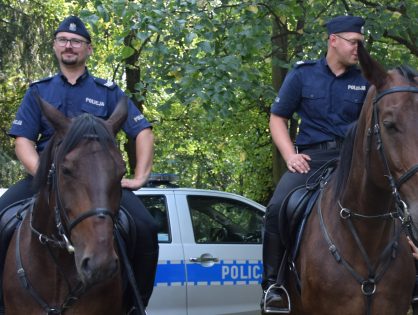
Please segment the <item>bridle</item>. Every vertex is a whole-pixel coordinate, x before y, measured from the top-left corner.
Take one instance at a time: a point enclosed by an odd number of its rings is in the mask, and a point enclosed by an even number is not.
[[[380,130],[379,119],[379,112],[377,106],[378,102],[385,96],[391,94],[401,92],[418,93],[418,88],[410,86],[398,86],[384,90],[376,95],[373,100],[373,107],[372,122],[371,126],[368,130],[368,143],[370,143],[372,134],[376,137],[377,149],[384,165],[385,177],[387,178],[393,195],[398,216],[403,226],[410,228],[411,224],[411,217],[406,203],[401,198],[399,191],[400,187],[411,178],[414,174],[418,172],[418,163],[412,166],[396,180],[391,173],[387,159],[385,154]]]
[[[398,247],[398,240],[402,230],[406,228],[409,232],[412,227],[412,220],[407,205],[401,198],[399,191],[400,187],[418,172],[418,163],[412,166],[396,180],[391,173],[387,159],[384,151],[380,128],[377,104],[385,95],[401,92],[418,93],[418,88],[410,86],[398,86],[383,91],[377,94],[373,100],[373,110],[371,126],[368,130],[367,134],[368,150],[370,150],[371,135],[376,136],[377,148],[384,165],[384,170],[385,176],[388,180],[395,203],[395,211],[378,215],[363,215],[341,206],[340,202],[338,202],[340,209],[340,217],[348,222],[349,229],[356,243],[367,266],[369,276],[365,278],[356,271],[344,258],[333,241],[326,227],[322,213],[321,205],[321,201],[323,190],[321,190],[317,208],[321,229],[328,246],[329,250],[337,262],[342,264],[351,274],[361,286],[361,290],[366,299],[366,314],[371,314],[371,299],[376,291],[377,283],[382,279],[384,274],[389,267],[392,259],[396,258],[396,251]],[[351,218],[364,219],[393,219],[398,218],[401,222],[401,227],[395,225],[393,236],[379,257],[378,263],[373,266],[369,257],[352,222]]]
[[[65,212],[61,196],[58,180],[59,174],[56,167],[58,164],[58,158],[59,154],[56,152],[54,156],[54,160],[48,173],[48,182],[50,185],[50,191],[55,197],[55,207],[54,205],[55,223],[56,227],[61,240],[49,237],[35,229],[32,223],[33,213],[30,223],[31,230],[38,236],[39,241],[43,244],[49,243],[56,247],[66,248],[70,254],[74,252],[74,247],[71,242],[71,232],[81,222],[89,217],[96,216],[103,219],[107,216],[111,218],[113,225],[115,222],[115,216],[108,208],[93,208],[78,215],[75,219],[71,220]],[[83,138],[91,138],[91,135],[87,135]],[[58,151],[59,143],[56,150]],[[51,199],[49,196],[48,201]]]
[[[19,226],[16,239],[16,254],[17,272],[22,286],[27,289],[30,294],[44,310],[47,315],[61,315],[76,302],[85,291],[84,285],[80,282],[73,288],[59,265],[56,257],[50,247],[66,248],[69,254],[73,254],[75,249],[71,242],[71,231],[80,223],[84,220],[90,217],[95,216],[102,218],[110,217],[114,226],[115,222],[115,215],[109,209],[103,208],[94,208],[84,212],[71,221],[66,214],[61,197],[58,180],[59,174],[56,167],[58,160],[58,150],[60,143],[56,148],[53,162],[48,173],[49,195],[47,199],[50,204],[51,194],[55,197],[55,205],[54,209],[55,223],[60,239],[58,239],[54,236],[48,236],[38,231],[33,225],[33,216],[34,200],[31,202],[29,210],[30,220],[29,222],[32,233],[35,234],[42,245],[46,246],[48,252],[56,264],[59,271],[63,276],[68,288],[68,295],[59,307],[51,307],[38,293],[30,283],[23,265],[20,248],[20,236],[21,226]],[[84,138],[91,138],[91,135],[85,135]]]
[[[71,220],[65,212],[58,183],[58,173],[55,167],[56,163],[53,163],[49,173],[52,178],[52,183],[53,191],[55,191],[55,196],[56,204],[54,208],[55,216],[55,221],[58,232],[61,237],[65,243],[67,249],[69,253],[74,253],[74,248],[70,241],[71,237],[71,233],[74,228],[80,223],[84,220],[90,217],[95,216],[99,218],[103,219],[107,216],[112,220],[112,224],[116,223],[115,222],[115,216],[109,209],[105,208],[93,208],[78,215],[75,219]]]

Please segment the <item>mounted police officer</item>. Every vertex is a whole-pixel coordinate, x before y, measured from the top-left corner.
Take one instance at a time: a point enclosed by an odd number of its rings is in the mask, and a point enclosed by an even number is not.
[[[281,178],[267,207],[265,218],[265,229],[263,243],[263,278],[262,282],[263,296],[261,303],[262,312],[277,313],[289,313],[289,304],[287,292],[284,286],[283,277],[278,277],[278,271],[286,249],[280,240],[279,227],[279,211],[282,203],[289,192],[296,187],[305,184],[308,177],[328,161],[338,157],[343,140],[350,124],[357,120],[359,115],[369,86],[356,65],[358,61],[357,52],[358,43],[364,40],[363,31],[364,20],[360,17],[352,16],[337,16],[325,24],[328,32],[328,48],[326,56],[318,60],[297,63],[292,71],[288,73],[271,108],[270,125],[271,134],[274,142],[286,163],[288,169]],[[294,145],[291,140],[288,131],[288,121],[294,113],[298,113],[300,120],[299,131]]]
[[[125,95],[119,87],[112,82],[95,77],[90,74],[86,66],[86,61],[93,51],[90,35],[82,21],[78,17],[70,16],[63,21],[54,33],[53,49],[59,64],[60,73],[31,84],[19,108],[9,133],[15,140],[15,153],[27,171],[28,176],[11,187],[7,191],[0,199],[0,210],[4,209],[11,204],[34,195],[31,185],[32,179],[38,168],[39,155],[54,132],[41,113],[33,95],[37,94],[58,109],[68,117],[74,117],[86,112],[105,119],[111,115],[116,106],[119,99]],[[154,140],[151,125],[133,103],[129,101],[128,117],[122,128],[127,135],[135,139],[136,147],[136,165],[134,179],[124,178],[121,183],[123,190],[121,204],[129,213],[135,222],[137,234],[133,257],[131,262],[144,306],[147,305],[153,289],[158,256],[157,225],[151,215],[131,190],[139,189],[145,184],[151,171],[152,165]],[[12,231],[5,235],[0,235],[0,275],[2,276],[5,256]],[[0,314],[4,314],[3,303],[1,298]]]

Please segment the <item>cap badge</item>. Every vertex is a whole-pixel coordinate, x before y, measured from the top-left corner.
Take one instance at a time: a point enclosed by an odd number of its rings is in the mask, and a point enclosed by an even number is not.
[[[76,24],[74,23],[70,23],[69,28],[69,30],[75,32],[77,29]]]

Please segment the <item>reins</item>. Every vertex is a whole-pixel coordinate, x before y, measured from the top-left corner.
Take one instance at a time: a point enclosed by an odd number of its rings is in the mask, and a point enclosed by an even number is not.
[[[48,252],[57,266],[59,271],[63,276],[68,288],[68,292],[67,296],[63,302],[59,307],[51,307],[39,294],[34,288],[28,278],[24,268],[21,254],[20,243],[22,224],[20,224],[17,230],[16,241],[16,247],[15,256],[17,268],[17,274],[22,287],[25,288],[34,299],[42,308],[45,312],[46,315],[61,315],[76,302],[85,290],[83,285],[79,283],[76,289],[73,289],[59,264],[49,245],[52,244],[60,247],[65,248],[65,244],[49,238],[38,232],[39,236],[38,238],[42,245],[45,245],[48,250]],[[30,221],[31,228],[33,233],[32,224],[32,218],[34,203],[33,199],[29,205],[29,214],[25,214],[31,216]]]

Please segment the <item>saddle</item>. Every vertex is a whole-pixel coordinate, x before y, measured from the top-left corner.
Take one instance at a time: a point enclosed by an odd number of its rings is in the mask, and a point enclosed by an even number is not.
[[[296,258],[301,238],[302,237],[306,221],[309,216],[314,205],[319,195],[320,189],[328,180],[330,176],[337,166],[338,159],[334,159],[326,163],[319,169],[315,173],[310,176],[305,184],[297,187],[288,194],[283,202],[279,211],[279,225],[281,241],[287,249],[292,249],[292,258]]]
[[[29,198],[14,203],[4,209],[0,213],[0,266],[3,266],[8,246],[10,241],[17,226],[21,222],[25,215],[26,211],[30,205],[33,201],[33,198]]]

